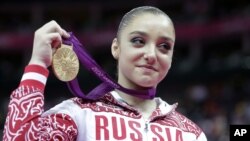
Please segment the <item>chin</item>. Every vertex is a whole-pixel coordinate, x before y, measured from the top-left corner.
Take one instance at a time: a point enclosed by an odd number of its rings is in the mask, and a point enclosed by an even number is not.
[[[157,84],[154,82],[155,83],[149,82],[144,81],[144,82],[137,83],[138,86],[145,88],[149,88],[156,87]]]

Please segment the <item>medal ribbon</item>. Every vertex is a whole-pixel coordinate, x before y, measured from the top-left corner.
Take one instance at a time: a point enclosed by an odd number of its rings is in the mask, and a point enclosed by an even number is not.
[[[78,82],[77,78],[74,79],[68,82],[67,81],[67,85],[72,94],[73,94],[78,97],[80,97],[84,99],[95,100],[103,96],[107,93],[115,89],[117,89],[127,94],[141,98],[146,99],[152,99],[155,97],[156,89],[154,88],[150,88],[146,90],[136,90],[125,88],[120,85],[116,82],[95,62],[86,51],[83,46],[74,35],[71,31],[70,33],[70,37],[66,39],[63,39],[63,43],[69,45],[73,45],[73,49],[76,54],[78,57],[81,63],[87,70],[91,72],[102,81],[102,83],[88,93],[87,95],[82,92]]]

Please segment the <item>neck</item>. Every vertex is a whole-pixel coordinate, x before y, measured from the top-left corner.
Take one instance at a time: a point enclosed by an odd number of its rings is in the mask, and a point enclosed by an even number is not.
[[[156,108],[156,103],[154,99],[144,99],[133,96],[117,90],[118,93],[121,98],[128,104],[136,109],[144,115],[147,115],[145,116],[147,119]]]
[[[122,89],[118,88],[118,89],[123,92],[123,94],[131,95],[132,96],[131,98],[133,99],[137,97],[139,99],[135,99],[137,102],[137,100],[141,101],[141,99],[153,99],[155,97],[156,91],[156,86],[145,86],[145,87],[138,85],[132,81],[128,79],[125,79],[123,75],[122,75],[120,76],[119,76],[118,80],[118,84],[120,84],[121,88]]]

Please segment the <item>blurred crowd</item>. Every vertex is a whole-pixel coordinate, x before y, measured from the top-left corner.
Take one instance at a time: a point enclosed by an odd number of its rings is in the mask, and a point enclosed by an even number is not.
[[[178,102],[179,106],[177,110],[182,112],[195,122],[199,124],[207,136],[209,141],[229,141],[229,128],[231,124],[250,124],[250,27],[243,23],[250,23],[248,19],[241,21],[246,17],[250,17],[250,2],[242,0],[236,3],[232,0],[226,2],[221,0],[174,0],[166,1],[155,0],[119,2],[114,0],[109,0],[109,3],[96,0],[88,1],[84,2],[75,0],[70,2],[65,0],[58,2],[45,1],[41,2],[35,1],[36,2],[29,1],[22,3],[12,0],[5,1],[0,4],[0,91],[1,95],[0,104],[0,138],[1,140],[9,99],[9,95],[18,85],[25,67],[31,54],[32,40],[34,30],[47,21],[52,19],[56,20],[68,29],[75,32],[80,38],[96,61],[108,72],[112,75],[116,73],[115,61],[111,57],[107,57],[110,52],[110,46],[111,40],[114,36],[118,22],[125,11],[139,5],[152,5],[157,6],[168,13],[176,25],[177,38],[175,47],[173,65],[167,77],[159,87],[159,95],[171,104]],[[51,72],[46,89],[45,110],[67,98],[72,97],[65,84],[56,79]],[[88,89],[93,88],[91,75],[86,74],[82,69],[79,76],[80,81]]]

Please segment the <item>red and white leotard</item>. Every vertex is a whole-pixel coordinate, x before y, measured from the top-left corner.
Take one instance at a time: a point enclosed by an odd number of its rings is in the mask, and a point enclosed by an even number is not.
[[[8,114],[5,123],[3,141],[31,141],[35,140],[44,141],[53,140],[68,141],[90,141],[103,140],[146,141],[207,141],[206,137],[203,131],[193,122],[175,110],[177,104],[170,105],[159,98],[155,98],[158,106],[152,114],[149,119],[144,119],[141,113],[136,109],[132,107],[122,100],[120,96],[114,91],[107,94],[98,101],[90,101],[79,98],[74,98],[66,100],[44,113],[44,90],[47,79],[49,73],[47,69],[36,65],[28,65],[26,68],[19,87],[13,91],[8,108]]]

